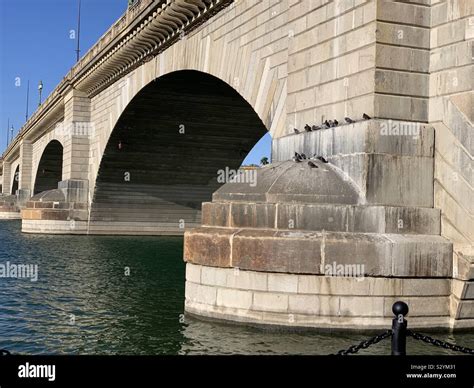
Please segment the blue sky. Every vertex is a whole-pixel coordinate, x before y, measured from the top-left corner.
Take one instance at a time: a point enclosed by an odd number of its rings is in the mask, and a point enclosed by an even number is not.
[[[41,79],[44,85],[42,101],[48,96],[76,61],[76,40],[70,38],[71,30],[77,29],[77,20],[78,0],[0,0],[0,154],[6,148],[8,118],[15,135],[25,122],[27,83],[30,79],[29,116],[37,109],[39,99],[37,86]],[[81,55],[85,53],[98,39],[127,9],[127,0],[82,0],[81,15]],[[258,163],[262,157],[270,155],[271,140],[268,134],[258,143],[247,157],[244,164]]]

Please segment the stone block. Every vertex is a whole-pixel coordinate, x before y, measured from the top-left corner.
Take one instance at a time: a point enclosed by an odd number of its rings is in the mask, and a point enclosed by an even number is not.
[[[224,227],[229,226],[229,212],[230,204],[226,203],[206,202],[202,204],[202,225],[207,226],[213,226]]]
[[[234,266],[239,268],[260,271],[295,273],[319,273],[320,269],[320,241],[317,233],[288,232],[260,231],[245,230],[236,235],[233,240],[232,253],[232,262]],[[295,259],[294,252],[299,252],[297,261]]]
[[[235,308],[249,310],[252,306],[252,301],[253,297],[252,292],[248,291],[238,290],[232,289],[218,288],[217,291],[217,306],[222,306],[228,308]]]
[[[193,283],[200,284],[201,284],[201,268],[206,268],[201,266],[188,263],[187,265],[186,263],[186,281]]]
[[[269,274],[262,272],[245,271],[238,268],[233,268],[235,269],[226,270],[226,287],[233,288],[251,290],[268,291],[268,278]]]
[[[273,292],[294,293],[298,293],[298,276],[293,274],[279,274],[270,273],[268,276],[268,291]]]
[[[185,289],[185,295],[186,299],[191,301],[209,305],[215,305],[216,303],[217,288],[194,283],[187,281]]]
[[[214,228],[200,228],[185,232],[184,249],[184,258],[187,263],[199,264],[207,266],[228,267],[232,267],[231,258],[231,249],[230,238],[236,232],[233,230],[225,230]]]
[[[252,308],[256,310],[270,312],[288,312],[288,295],[284,294],[264,292],[253,292],[253,304]]]
[[[201,283],[205,285],[222,287],[226,287],[227,283],[227,272],[232,270],[222,268],[202,266],[201,269]]]

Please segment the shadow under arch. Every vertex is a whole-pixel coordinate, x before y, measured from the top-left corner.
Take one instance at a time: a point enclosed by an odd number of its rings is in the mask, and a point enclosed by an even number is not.
[[[53,190],[58,188],[58,184],[62,179],[63,157],[63,146],[58,140],[51,140],[43,151],[36,174],[34,186],[34,191],[33,195],[49,190]]]
[[[99,167],[91,209],[90,222],[137,222],[148,223],[172,231],[183,226],[198,226],[200,222],[201,203],[211,200],[212,194],[222,185],[218,181],[218,170],[227,168],[233,170],[238,169],[247,154],[263,135],[267,133],[267,129],[251,105],[235,90],[225,82],[209,74],[192,70],[182,70],[162,76],[142,89],[132,100],[121,115],[110,136]]]
[[[21,165],[18,165],[15,170],[15,172],[13,176],[13,179],[11,189],[11,195],[16,195],[17,192],[19,187],[20,166]]]

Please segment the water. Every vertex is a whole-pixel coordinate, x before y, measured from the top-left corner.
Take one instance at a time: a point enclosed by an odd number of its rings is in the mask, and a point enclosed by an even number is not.
[[[26,279],[0,279],[0,347],[20,354],[126,354],[130,355],[221,354],[330,354],[367,338],[367,333],[279,332],[228,324],[205,322],[183,316],[185,266],[182,259],[182,238],[170,237],[129,237],[28,235],[20,233],[20,223],[16,221],[0,221],[0,263],[38,264],[39,278],[36,283]],[[408,339],[408,354],[452,354],[447,351],[413,341]],[[474,348],[474,332],[469,334],[436,334],[437,337]],[[389,354],[389,344],[386,340],[365,350],[361,354]],[[127,267],[131,275],[126,276]]]

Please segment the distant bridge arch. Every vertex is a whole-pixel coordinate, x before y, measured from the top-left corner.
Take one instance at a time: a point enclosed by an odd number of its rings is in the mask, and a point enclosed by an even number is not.
[[[39,194],[44,191],[56,189],[59,183],[62,179],[63,161],[63,146],[59,140],[51,140],[44,148],[39,161],[35,176],[33,195]]]

